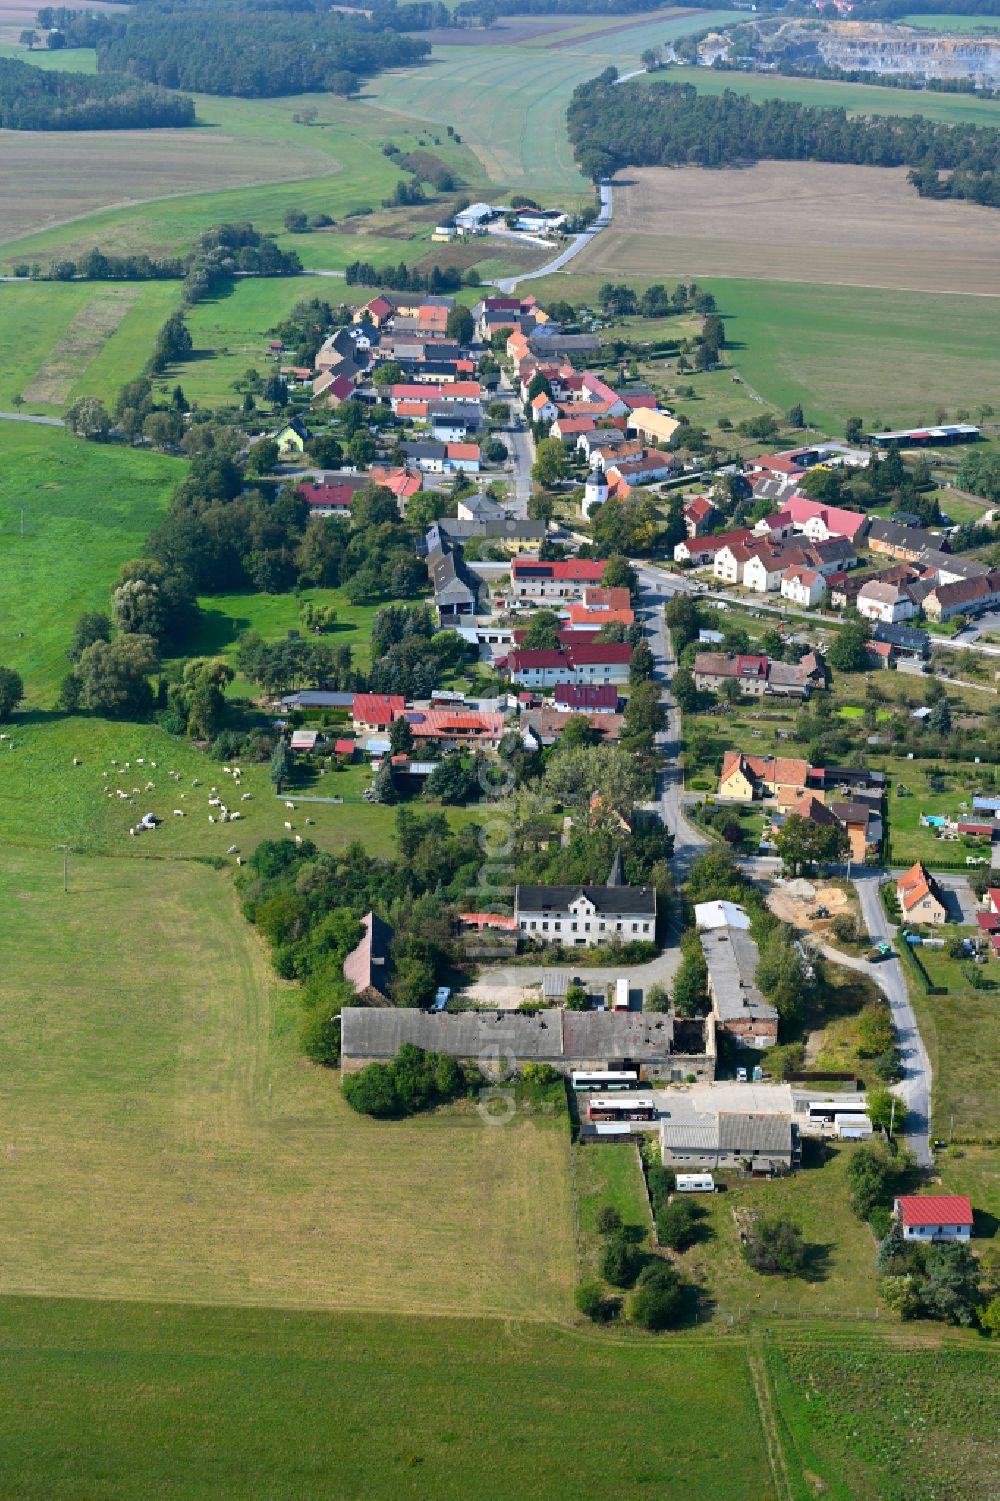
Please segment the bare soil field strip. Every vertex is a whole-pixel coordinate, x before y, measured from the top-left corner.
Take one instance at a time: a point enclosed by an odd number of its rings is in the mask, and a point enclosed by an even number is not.
[[[625,276],[714,276],[1000,296],[1000,217],[995,210],[966,203],[922,200],[907,183],[905,170],[831,164],[764,162],[746,169],[653,168],[627,169],[615,191],[614,223],[574,263],[575,271]]]
[[[34,132],[0,131],[0,242],[8,242],[99,210],[178,195],[330,175],[339,168],[324,151],[298,146],[292,153],[285,142],[246,139],[195,129],[92,132]]]
[[[141,292],[140,286],[118,286],[100,289],[72,320],[62,337],[38,370],[23,394],[27,401],[59,405],[64,403],[72,390],[108,339],[118,328]]]

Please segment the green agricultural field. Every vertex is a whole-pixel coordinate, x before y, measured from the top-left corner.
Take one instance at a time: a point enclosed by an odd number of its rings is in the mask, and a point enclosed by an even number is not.
[[[506,1501],[521,1496],[572,1501],[583,1493],[625,1495],[633,1501],[662,1501],[681,1476],[688,1501],[784,1501],[790,1492],[772,1477],[747,1351],[738,1341],[713,1344],[668,1337],[623,1342],[573,1330],[494,1322],[6,1298],[3,1303],[5,1358],[0,1379],[0,1445],[20,1496],[75,1501],[83,1494],[133,1501],[167,1493],[178,1501],[199,1501],[223,1493],[233,1501],[336,1501],[434,1497],[434,1501]],[[834,1482],[839,1451],[828,1451],[819,1473]],[[875,1491],[856,1490],[852,1501],[872,1501]],[[318,1232],[335,1264],[333,1244]]]
[[[706,282],[724,315],[732,362],[753,388],[783,411],[799,400],[809,421],[841,433],[847,417],[860,414],[866,422],[884,421],[894,425],[926,420],[940,406],[949,411],[986,402],[1000,407],[1000,365],[995,358],[1000,336],[1000,299],[926,294],[918,298],[902,293],[841,287],[722,280]],[[571,296],[572,277],[566,278],[566,296]]]
[[[275,981],[263,946],[241,915],[228,874],[195,862],[71,858],[68,895],[63,892],[59,852],[6,849],[0,866],[0,907],[17,918],[0,926],[0,1010],[4,1039],[6,1158],[0,1224],[4,1245],[0,1292],[37,1295],[363,1309],[412,1314],[486,1314],[548,1320],[568,1313],[574,1273],[566,1124],[520,1113],[504,1126],[490,1126],[471,1102],[407,1121],[383,1123],[353,1114],[341,1097],[337,1073],[304,1063],[296,1047],[297,1008],[292,988]]]
[[[773,99],[798,101],[811,106],[845,109],[854,114],[919,115],[944,123],[1000,124],[1000,100],[990,100],[964,94],[951,94],[813,79],[724,71],[683,66],[673,66],[650,80],[649,87],[659,82],[693,84],[700,92],[717,94],[729,89],[759,100]]]
[[[92,75],[97,71],[96,50],[88,48],[50,50],[46,47],[27,49],[17,43],[0,44],[0,58],[22,61],[47,71],[68,71]]]
[[[58,414],[81,395],[96,395],[111,406],[121,385],[138,375],[149,356],[157,331],[180,303],[180,284],[165,282],[123,284],[97,283],[36,282],[0,284],[0,409],[12,410],[15,397],[22,396],[26,413]]]
[[[922,14],[917,13],[899,18],[897,24],[935,31],[978,34],[992,31],[1000,28],[1000,17],[993,15],[953,15],[945,13],[938,14],[934,13]]]
[[[423,148],[443,160],[461,183],[478,189],[482,182],[479,161],[467,147],[360,102],[312,95],[271,100],[237,100],[195,96],[201,130],[133,132],[124,157],[116,140],[89,132],[60,133],[60,153],[54,157],[49,143],[29,133],[11,133],[5,162],[17,211],[8,215],[3,258],[8,265],[23,257],[46,260],[57,252],[75,254],[97,244],[105,250],[174,253],[187,249],[200,230],[223,220],[252,220],[258,227],[280,232],[288,208],[325,213],[340,223],[351,209],[378,207],[403,175],[380,148],[390,140],[403,152]],[[309,265],[311,249],[321,269],[339,269],[343,259],[327,266],[321,250],[339,237],[318,234],[295,239]],[[317,110],[314,124],[296,123],[292,116],[307,108]]]
[[[482,46],[436,46],[426,67],[386,73],[367,84],[365,97],[378,106],[440,126],[453,124],[481,161],[489,179],[499,191],[529,192],[542,200],[590,204],[592,195],[575,165],[566,132],[565,113],[573,88],[612,62],[623,72],[638,65],[641,52],[650,45],[661,45],[693,29],[725,24],[738,17],[735,11],[711,10],[698,13],[679,12],[637,25],[607,26],[596,34],[569,37],[550,47],[544,35],[504,44],[500,38]]]
[[[158,522],[186,467],[182,461],[153,453],[80,441],[59,429],[3,421],[0,428],[0,661],[22,672],[30,706],[50,705],[68,666],[65,656],[74,622],[81,611],[107,608],[110,587],[122,562],[140,554],[146,536]]]

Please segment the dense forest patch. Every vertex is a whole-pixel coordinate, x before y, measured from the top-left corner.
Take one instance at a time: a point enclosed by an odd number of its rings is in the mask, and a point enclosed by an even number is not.
[[[0,59],[0,128],[19,130],[95,130],[186,126],[194,123],[195,113],[192,100],[112,71],[98,77],[73,72],[45,71],[14,59]]]
[[[595,181],[629,165],[725,167],[770,160],[813,161],[910,168],[910,180],[922,196],[964,198],[1000,208],[1000,130],[987,126],[939,124],[922,116],[850,116],[845,109],[819,108],[787,100],[758,101],[728,90],[717,96],[699,94],[692,84],[617,84],[616,70],[611,68],[574,91],[568,112],[568,130],[581,169]]]

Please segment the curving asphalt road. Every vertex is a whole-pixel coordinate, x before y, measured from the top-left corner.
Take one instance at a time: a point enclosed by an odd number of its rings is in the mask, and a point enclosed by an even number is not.
[[[598,233],[609,225],[613,211],[612,188],[609,180],[599,184],[600,208],[597,216],[587,229],[574,237],[569,246],[539,269],[508,278],[497,279],[494,284],[500,293],[509,294],[521,283],[546,276],[560,270],[582,250]]]

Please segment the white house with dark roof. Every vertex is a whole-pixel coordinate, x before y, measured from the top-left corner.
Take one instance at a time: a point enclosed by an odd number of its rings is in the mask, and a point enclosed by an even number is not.
[[[542,886],[517,885],[515,896],[515,917],[520,936],[546,944],[558,944],[567,947],[592,947],[617,943],[656,941],[656,890],[652,886],[632,887],[621,883],[621,859],[617,855],[606,885]]]

